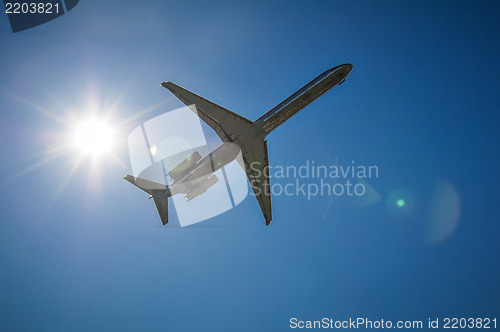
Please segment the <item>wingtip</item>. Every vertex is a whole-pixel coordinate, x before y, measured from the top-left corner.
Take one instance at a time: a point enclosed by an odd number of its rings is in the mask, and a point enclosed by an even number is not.
[[[123,177],[123,179],[133,184],[135,184],[135,177],[134,177],[131,175],[127,175]]]

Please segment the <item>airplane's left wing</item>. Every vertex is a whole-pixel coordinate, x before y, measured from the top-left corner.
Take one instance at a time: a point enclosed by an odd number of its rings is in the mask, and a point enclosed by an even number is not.
[[[241,133],[252,126],[253,122],[250,120],[216,104],[187,90],[171,82],[163,82],[161,85],[169,90],[186,105],[195,105],[200,118],[211,127],[224,142],[230,142]]]

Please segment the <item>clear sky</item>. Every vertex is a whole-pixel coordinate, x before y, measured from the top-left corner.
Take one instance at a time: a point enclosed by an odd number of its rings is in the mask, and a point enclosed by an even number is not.
[[[500,312],[499,221],[499,112],[500,6],[496,1],[292,1],[232,2],[104,1],[82,0],[72,11],[42,26],[12,34],[6,14],[0,15],[0,169],[2,173],[0,205],[0,330],[166,330],[287,330],[292,316],[302,320],[365,318],[373,320],[423,320],[448,317],[494,317]],[[324,165],[378,165],[380,177],[368,180],[373,200],[365,201],[347,197],[273,196],[273,223],[267,228],[256,200],[250,196],[234,209],[192,227],[162,227],[154,205],[148,196],[122,179],[130,170],[126,136],[136,127],[153,117],[183,105],[158,83],[172,81],[254,121],[327,68],[350,62],[355,67],[344,84],[333,89],[268,136],[270,165],[303,165],[307,160]],[[70,147],[77,124],[93,115],[108,121],[115,131],[113,151],[94,160]]]

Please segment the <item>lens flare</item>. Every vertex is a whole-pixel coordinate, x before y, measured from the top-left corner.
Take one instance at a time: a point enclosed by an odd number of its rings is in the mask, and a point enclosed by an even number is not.
[[[432,199],[429,220],[427,225],[426,234],[426,238],[429,242],[434,243],[442,242],[451,236],[454,232],[459,222],[461,211],[461,201],[460,196],[454,185],[448,180],[443,179],[437,182]]]
[[[404,216],[408,215],[412,213],[415,207],[416,203],[415,196],[409,191],[402,188],[393,190],[388,196],[387,199],[387,204],[389,211],[393,214],[397,216]]]
[[[86,122],[82,122],[77,126],[75,138],[75,144],[83,153],[95,155],[101,154],[107,152],[111,149],[113,141],[113,130],[104,122],[93,119]]]

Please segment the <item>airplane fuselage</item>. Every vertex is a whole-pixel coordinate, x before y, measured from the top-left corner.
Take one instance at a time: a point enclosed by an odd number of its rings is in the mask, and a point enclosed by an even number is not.
[[[250,133],[253,135],[262,133],[266,136],[280,125],[289,119],[312,102],[336,85],[342,83],[352,69],[352,64],[344,64],[332,68],[324,72],[275,107],[255,121],[255,132]]]

